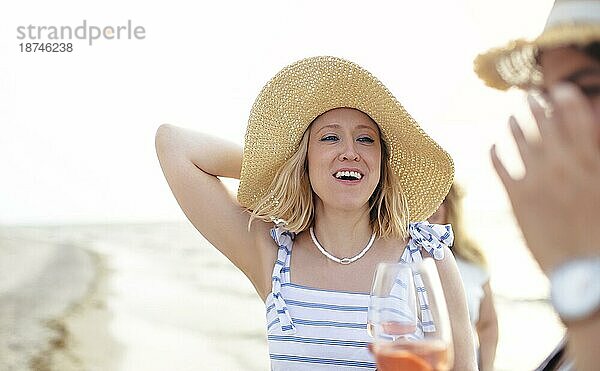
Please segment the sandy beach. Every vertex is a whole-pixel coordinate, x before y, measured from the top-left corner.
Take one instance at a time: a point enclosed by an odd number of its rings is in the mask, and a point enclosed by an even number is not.
[[[222,258],[212,247],[202,249],[203,240],[185,225],[129,225],[113,226],[4,227],[0,236],[0,370],[193,370],[208,369],[233,370],[263,370],[268,368],[264,327],[264,308],[243,275]]]
[[[0,232],[0,251],[2,258],[0,262],[0,370],[106,370],[114,369],[114,358],[105,355],[118,355],[118,348],[114,340],[107,332],[110,314],[106,309],[107,272],[102,256],[82,246],[63,240],[49,240],[43,231],[2,228]]]
[[[46,371],[99,370],[265,370],[269,368],[264,329],[264,308],[247,279],[213,248],[188,223],[154,224],[0,227],[0,370],[41,370]],[[505,283],[499,285],[496,299],[500,323],[500,341],[496,365],[498,370],[525,370],[533,368],[561,337],[563,330],[545,299],[533,296],[523,297],[523,293],[506,285],[501,269],[493,269],[496,279]],[[532,283],[540,278],[531,276]]]

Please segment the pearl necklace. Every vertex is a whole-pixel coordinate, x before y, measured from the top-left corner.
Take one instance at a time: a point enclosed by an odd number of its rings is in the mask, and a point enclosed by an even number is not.
[[[311,238],[313,242],[320,252],[324,255],[329,259],[333,261],[343,265],[347,265],[352,263],[356,261],[366,254],[366,253],[372,246],[375,239],[375,233],[373,233],[369,241],[363,250],[359,253],[353,257],[349,258],[346,257],[341,259],[332,255],[323,248],[317,240],[312,226],[309,230],[310,232]]]

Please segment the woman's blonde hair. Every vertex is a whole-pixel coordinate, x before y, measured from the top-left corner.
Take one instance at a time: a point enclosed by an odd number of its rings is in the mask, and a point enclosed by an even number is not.
[[[292,232],[299,233],[309,228],[314,222],[314,197],[309,179],[307,157],[310,125],[303,135],[297,150],[283,165],[277,172],[269,188],[269,192],[258,202],[256,207],[251,212],[249,225],[255,218],[269,222],[284,222],[287,229]],[[369,200],[370,211],[369,212],[371,228],[377,237],[398,239],[405,240],[408,236],[408,205],[400,185],[398,177],[393,171],[389,162],[389,154],[386,143],[381,138],[381,145],[382,151],[380,180]]]
[[[466,232],[462,214],[462,203],[463,193],[460,187],[455,183],[453,183],[443,203],[446,209],[446,223],[451,224],[454,234],[454,241],[452,250],[455,255],[469,262],[485,267],[487,264],[484,254],[479,247],[473,240],[469,238]]]

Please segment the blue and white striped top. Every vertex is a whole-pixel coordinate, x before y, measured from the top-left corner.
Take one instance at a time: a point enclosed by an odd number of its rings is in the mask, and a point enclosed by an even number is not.
[[[266,300],[267,337],[272,370],[372,370],[376,368],[375,362],[367,347],[371,339],[367,332],[367,315],[369,303],[369,294],[318,289],[290,283],[290,262],[294,235],[279,225],[271,230],[271,235],[279,247],[278,256],[273,270],[272,281],[272,290]],[[418,247],[423,247],[436,259],[443,259],[443,247],[451,244],[453,237],[450,226],[433,225],[426,223],[415,223],[408,226],[411,239],[402,256],[401,260],[408,263],[422,259]],[[419,326],[415,335],[421,337],[427,326],[423,322],[424,327]],[[427,313],[423,312],[421,318],[426,318]]]

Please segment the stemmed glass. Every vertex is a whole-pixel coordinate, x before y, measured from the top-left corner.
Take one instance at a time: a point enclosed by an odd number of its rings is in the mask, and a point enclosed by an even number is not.
[[[378,371],[436,371],[449,370],[453,364],[453,347],[451,330],[446,303],[435,264],[432,259],[426,258],[420,263],[407,264],[401,263],[380,263],[377,268],[371,290],[367,329],[373,340],[370,349],[376,357]]]

